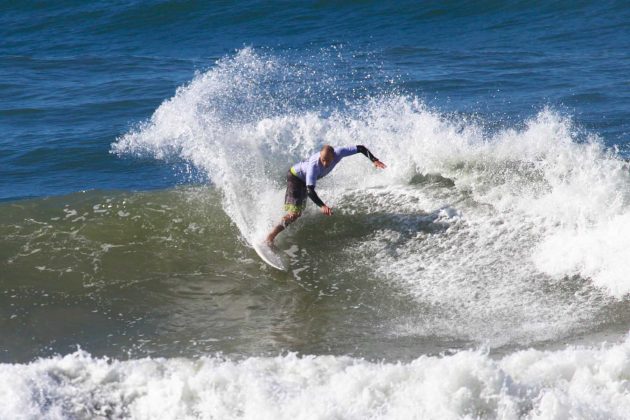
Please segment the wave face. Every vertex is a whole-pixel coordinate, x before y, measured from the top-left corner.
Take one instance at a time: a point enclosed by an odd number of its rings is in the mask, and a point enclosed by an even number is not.
[[[288,349],[310,354],[328,353],[373,359],[408,360],[424,354],[481,345],[500,353],[532,345],[553,346],[560,342],[579,342],[585,337],[621,337],[628,323],[628,261],[623,255],[628,243],[628,169],[625,161],[597,135],[575,123],[570,116],[548,107],[521,121],[497,123],[476,115],[440,112],[417,97],[389,87],[371,93],[373,80],[387,78],[375,68],[357,72],[354,94],[338,87],[338,72],[325,70],[347,63],[336,56],[318,55],[332,64],[296,60],[247,47],[197,75],[159,106],[151,118],[117,139],[110,147],[113,154],[185,168],[209,185],[149,192],[95,191],[53,198],[10,202],[0,205],[0,267],[6,292],[0,296],[3,330],[11,340],[0,351],[4,361],[23,361],[73,350],[78,342],[95,357],[198,356],[218,351],[239,355],[269,355]],[[280,246],[290,263],[289,274],[276,273],[264,266],[250,247],[281,218],[285,174],[289,166],[324,145],[365,144],[390,167],[376,172],[362,156],[350,157],[317,186],[323,198],[337,210],[334,218],[323,218],[312,205],[298,223],[280,236]]]
[[[348,158],[318,188],[325,200],[338,209],[338,217],[323,221],[312,208],[303,223],[323,231],[306,239],[300,224],[285,234],[283,247],[296,246],[306,249],[333,246],[338,257],[337,264],[349,270],[361,264],[372,268],[377,277],[417,302],[414,313],[392,323],[397,334],[451,336],[499,345],[550,340],[599,325],[618,301],[630,291],[628,260],[620,256],[628,245],[629,177],[626,163],[603,145],[601,139],[576,127],[569,118],[547,108],[513,127],[488,127],[477,117],[440,114],[413,96],[389,93],[352,100],[341,99],[335,108],[320,112],[308,106],[309,79],[299,78],[296,101],[288,91],[271,91],[264,82],[301,71],[269,56],[245,49],[198,76],[159,107],[149,121],[117,140],[112,151],[167,160],[184,159],[203,171],[223,195],[223,208],[248,244],[264,235],[282,214],[283,176],[290,165],[327,143],[332,145],[365,144],[390,167],[384,172],[374,170],[360,157]],[[296,275],[304,270],[297,258],[292,267]],[[311,89],[322,90],[319,83]]]
[[[595,348],[571,348],[555,351],[526,350],[495,360],[478,351],[463,351],[453,355],[438,357],[423,356],[408,363],[374,363],[345,356],[314,356],[298,357],[293,354],[271,358],[255,357],[239,361],[218,357],[204,357],[197,360],[181,359],[145,359],[122,361],[94,358],[82,350],[66,356],[40,360],[24,365],[0,365],[0,418],[96,418],[173,419],[202,418],[289,419],[300,418],[389,419],[393,418],[424,419],[488,418],[515,419],[596,418],[624,419],[630,409],[628,386],[630,367],[630,340],[620,344]]]

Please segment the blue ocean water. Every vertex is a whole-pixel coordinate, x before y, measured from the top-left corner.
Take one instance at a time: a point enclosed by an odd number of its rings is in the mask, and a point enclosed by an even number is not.
[[[148,118],[160,103],[193,78],[195,72],[210,69],[216,61],[246,46],[335,75],[336,90],[350,96],[386,89],[411,94],[442,111],[480,115],[488,124],[514,125],[548,105],[571,116],[580,127],[601,135],[609,146],[617,145],[625,152],[628,141],[630,47],[629,10],[626,1],[589,2],[409,2],[219,2],[201,3],[192,1],[128,2],[4,2],[0,5],[0,119],[3,134],[0,143],[0,199],[47,196],[89,189],[136,189],[159,188],[183,182],[179,171],[152,161],[130,161],[108,154],[111,143],[134,125]],[[362,93],[353,90],[362,81]]]
[[[200,2],[191,0],[0,2],[0,418],[511,418],[625,418],[628,414],[630,357],[630,164],[630,5],[623,1],[408,1]],[[321,197],[336,210],[333,217],[323,217],[313,205],[276,241],[287,272],[265,266],[251,247],[281,219],[287,167],[327,144],[366,144],[389,168],[377,172],[362,155],[349,157],[316,186]]]

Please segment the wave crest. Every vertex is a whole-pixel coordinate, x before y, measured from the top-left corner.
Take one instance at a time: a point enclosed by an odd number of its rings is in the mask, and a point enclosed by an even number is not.
[[[282,216],[283,177],[289,166],[325,145],[365,144],[390,167],[384,172],[373,170],[363,158],[349,158],[317,186],[324,199],[347,214],[383,215],[387,222],[373,225],[373,233],[341,246],[351,261],[369,261],[377,274],[401,288],[424,305],[442,309],[425,317],[433,320],[430,327],[413,319],[395,327],[399,334],[433,333],[475,337],[495,344],[544,340],[598,323],[600,300],[589,298],[599,293],[573,280],[574,274],[587,279],[610,296],[622,299],[630,290],[627,268],[619,251],[630,247],[630,236],[619,235],[609,240],[606,232],[628,230],[629,180],[627,164],[604,145],[598,136],[580,130],[569,118],[547,108],[515,127],[489,129],[479,117],[443,114],[426,106],[419,98],[394,92],[349,98],[335,91],[334,76],[312,73],[304,63],[292,63],[245,48],[232,57],[223,58],[215,67],[197,76],[157,109],[149,121],[123,136],[111,148],[116,154],[148,154],[159,159],[185,159],[204,172],[223,194],[223,208],[249,244],[264,234]],[[437,209],[449,209],[438,223],[449,228],[434,230],[409,226],[414,219],[404,214],[438,214]],[[416,182],[432,173],[450,182]],[[546,287],[550,284],[566,284],[550,295]],[[522,296],[521,305],[513,305],[514,296]],[[449,307],[449,320],[439,314]],[[579,295],[566,292],[586,288]]]

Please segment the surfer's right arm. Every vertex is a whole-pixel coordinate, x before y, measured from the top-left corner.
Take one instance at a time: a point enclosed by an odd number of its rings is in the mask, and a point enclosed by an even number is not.
[[[319,197],[315,191],[315,187],[317,179],[317,174],[314,166],[309,166],[306,171],[306,176],[307,194],[310,199],[321,209],[322,213],[329,216],[332,215],[332,209],[325,204]]]
[[[313,185],[308,185],[307,188],[307,194],[310,199],[321,209],[322,213],[329,216],[332,215],[332,209],[326,205],[325,206],[324,202],[320,199],[315,191],[315,186]]]

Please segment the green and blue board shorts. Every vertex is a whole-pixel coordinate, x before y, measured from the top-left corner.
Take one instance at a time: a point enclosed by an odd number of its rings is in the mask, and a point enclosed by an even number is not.
[[[306,208],[307,194],[306,183],[293,173],[293,168],[287,172],[287,186],[285,196],[285,203],[284,208],[286,212],[293,213],[300,213]]]

